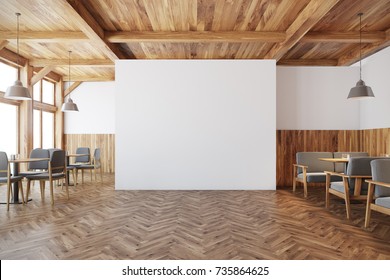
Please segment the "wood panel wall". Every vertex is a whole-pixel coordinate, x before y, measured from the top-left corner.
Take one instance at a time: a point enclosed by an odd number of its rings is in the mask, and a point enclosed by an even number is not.
[[[277,144],[277,154],[276,163],[277,161],[276,172],[277,176],[276,181],[278,187],[292,187],[292,182],[293,170],[292,166],[296,161],[296,152],[321,152],[326,151],[330,152],[343,151],[349,151],[351,152],[360,151],[360,130],[277,130],[276,134]]]
[[[78,147],[89,147],[93,155],[94,148],[101,148],[101,156],[103,172],[108,173],[115,173],[115,134],[65,134],[65,149],[70,152],[75,152]]]
[[[360,137],[361,149],[368,152],[372,156],[382,156],[386,154],[389,155],[390,153],[390,128],[383,128],[379,129],[374,129],[362,130]]]

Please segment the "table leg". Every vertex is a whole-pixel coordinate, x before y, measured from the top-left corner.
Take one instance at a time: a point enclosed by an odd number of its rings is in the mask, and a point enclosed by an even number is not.
[[[14,183],[13,184],[13,194],[12,203],[19,203],[19,184],[20,183],[16,182]],[[17,176],[19,173],[19,164],[15,162],[14,164],[13,162],[13,176]]]

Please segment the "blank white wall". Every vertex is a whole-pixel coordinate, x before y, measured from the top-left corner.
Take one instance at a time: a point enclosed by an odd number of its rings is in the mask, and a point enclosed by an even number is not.
[[[115,82],[84,82],[71,93],[72,100],[78,105],[79,111],[78,113],[65,113],[65,126],[64,128],[65,134],[111,134],[115,133]]]
[[[116,189],[275,189],[276,128],[275,71],[275,61],[243,60],[169,60],[121,60],[116,62]]]
[[[389,80],[390,74],[390,47],[389,47],[369,57],[363,61],[363,68],[362,77],[366,84],[372,88],[375,98],[360,101],[360,123],[362,129],[383,128],[387,128],[390,127],[390,112],[389,108],[390,102],[390,84]]]
[[[277,68],[277,129],[284,130],[330,130],[359,129],[359,102],[352,101],[347,99],[350,88],[356,84],[359,76],[358,68],[354,67],[287,67],[281,66]]]

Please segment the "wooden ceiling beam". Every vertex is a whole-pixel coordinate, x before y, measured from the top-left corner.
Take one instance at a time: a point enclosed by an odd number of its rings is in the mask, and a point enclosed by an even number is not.
[[[77,41],[89,41],[89,39],[83,32],[79,31],[24,31],[19,33],[19,38],[25,42],[52,43],[58,42]],[[17,31],[0,31],[0,40],[17,40]]]
[[[113,81],[115,80],[115,76],[114,75],[106,76],[81,76],[75,75],[77,76],[72,75],[70,81],[77,81],[81,82],[94,81]],[[63,76],[63,81],[69,81],[69,77],[67,76]]]
[[[325,1],[321,0],[311,0],[298,16],[296,18],[286,31],[286,39],[284,42],[275,44],[267,54],[266,53],[265,59],[273,59],[280,60],[287,52],[290,49],[317,23],[341,0],[329,0]]]
[[[106,42],[104,38],[104,31],[98,23],[81,2],[82,1],[70,0],[61,0],[66,2],[65,5],[68,8],[64,12],[80,29],[88,38],[92,40],[92,41],[107,57],[113,61],[126,58],[126,57],[117,46],[109,42]]]
[[[325,43],[329,42],[336,43],[360,43],[360,32],[309,32],[298,42],[303,43]],[[386,39],[386,33],[383,31],[375,31],[371,32],[362,32],[362,43],[373,43],[380,42]]]
[[[337,66],[338,62],[338,60],[336,59],[288,59],[284,60],[282,59],[278,61],[277,65],[282,65],[287,66],[291,65],[292,66]]]
[[[54,69],[54,66],[47,66],[43,68],[31,78],[30,82],[32,86],[48,74]]]
[[[64,92],[64,97],[65,97],[78,87],[78,86],[82,84],[82,82],[81,81],[77,81],[73,83],[72,83],[70,87],[67,88]]]
[[[360,49],[360,45],[359,45],[351,50],[349,50],[338,59],[338,65],[341,66],[348,66],[353,64],[359,61],[360,59],[360,50],[361,48],[362,59],[363,59],[389,46],[390,46],[390,29],[389,29],[385,31],[386,36],[384,40],[383,41],[371,44],[364,44]]]
[[[26,65],[27,59],[19,55],[19,58],[17,54],[11,51],[6,48],[4,48],[0,50],[0,59],[1,59],[12,65],[16,66],[20,66],[22,67]]]
[[[188,31],[182,32],[160,31],[142,31],[135,32],[119,31],[117,32],[105,32],[105,39],[112,43],[129,43],[146,42],[157,43],[161,42],[184,43],[216,42],[242,42],[240,43],[249,42],[283,42],[286,38],[285,32],[268,32],[246,31]]]
[[[115,66],[113,62],[109,59],[72,59],[71,62],[71,66],[79,66],[77,67],[84,66],[105,67],[113,67]],[[68,66],[69,64],[69,60],[67,59],[32,59],[29,61],[31,66],[42,67],[51,65],[54,66]]]
[[[55,71],[52,71],[48,73],[45,77],[45,79],[47,79],[53,82],[59,82],[61,80],[62,76],[62,75],[59,74],[54,72]],[[36,73],[40,72],[43,68],[44,67],[34,67],[33,72]]]
[[[5,40],[0,40],[0,50],[1,50],[6,46],[8,45],[9,41]]]

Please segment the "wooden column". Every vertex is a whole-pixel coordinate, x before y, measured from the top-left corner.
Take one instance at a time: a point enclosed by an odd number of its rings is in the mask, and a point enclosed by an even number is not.
[[[30,152],[33,148],[33,100],[29,101],[23,101],[19,107],[19,153],[23,157],[29,157]],[[23,86],[27,87],[32,96],[32,85],[29,83],[33,75],[33,67],[31,67],[27,61],[24,67],[20,67],[20,79],[23,85]]]
[[[60,81],[55,84],[55,105],[57,108],[57,110],[55,114],[55,147],[58,148],[63,149],[65,148],[64,133],[64,114],[61,110],[62,105],[64,100],[64,84],[62,79],[61,77]]]

